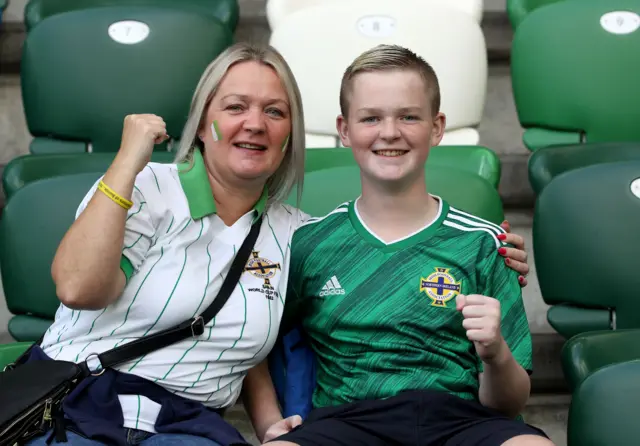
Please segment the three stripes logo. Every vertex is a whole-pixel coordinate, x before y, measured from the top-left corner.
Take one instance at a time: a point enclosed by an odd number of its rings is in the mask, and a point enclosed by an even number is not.
[[[336,295],[344,295],[345,291],[342,287],[338,281],[337,277],[334,275],[323,287],[319,295],[322,297]]]

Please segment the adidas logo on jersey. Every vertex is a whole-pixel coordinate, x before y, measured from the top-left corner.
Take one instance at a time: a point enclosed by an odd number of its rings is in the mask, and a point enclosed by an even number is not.
[[[345,290],[343,289],[338,281],[336,276],[333,276],[323,287],[320,293],[320,297],[335,295],[345,295]]]

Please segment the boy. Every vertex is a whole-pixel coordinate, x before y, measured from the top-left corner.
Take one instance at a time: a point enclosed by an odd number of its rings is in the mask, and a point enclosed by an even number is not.
[[[336,121],[343,144],[351,148],[361,171],[362,197],[342,205],[323,218],[310,219],[293,236],[290,278],[285,319],[300,320],[317,358],[317,386],[313,399],[314,409],[304,423],[268,444],[275,446],[356,445],[553,446],[541,431],[513,419],[523,410],[529,396],[532,359],[531,339],[516,272],[510,270],[498,251],[506,232],[498,226],[458,210],[425,190],[425,164],[430,148],[441,142],[446,118],[439,112],[440,98],[437,78],[431,66],[412,52],[402,47],[383,45],[361,54],[344,73],[340,96],[341,114]],[[300,421],[287,419],[274,424],[267,432],[267,441]],[[268,403],[270,412],[277,411],[273,396]]]

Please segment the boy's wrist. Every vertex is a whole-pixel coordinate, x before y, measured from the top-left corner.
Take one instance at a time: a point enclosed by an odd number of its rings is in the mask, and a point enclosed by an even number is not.
[[[486,367],[499,369],[503,367],[510,362],[513,358],[510,350],[504,338],[501,338],[499,347],[497,353],[493,357],[482,361]]]

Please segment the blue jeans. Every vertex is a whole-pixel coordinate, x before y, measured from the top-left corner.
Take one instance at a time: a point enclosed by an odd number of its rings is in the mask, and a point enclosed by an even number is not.
[[[183,434],[155,434],[133,429],[127,429],[127,443],[133,446],[220,446],[220,445],[206,438]],[[70,446],[96,446],[104,444],[97,441],[87,439],[71,431],[66,431],[68,443],[57,443],[54,438],[52,445],[59,444]],[[46,441],[50,434],[48,433],[43,436],[31,440],[26,446],[46,446]]]

